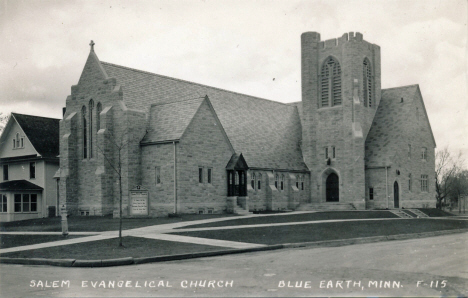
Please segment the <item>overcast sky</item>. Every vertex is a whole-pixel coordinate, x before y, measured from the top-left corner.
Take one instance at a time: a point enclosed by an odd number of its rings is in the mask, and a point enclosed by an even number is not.
[[[468,159],[467,32],[467,0],[450,0],[294,1],[84,1],[42,1],[0,0],[0,113],[14,112],[59,118],[71,86],[77,83],[89,52],[90,39],[94,40],[96,53],[100,60],[282,102],[301,101],[300,74],[300,33],[307,31],[318,31],[323,40],[339,37],[346,32],[362,32],[366,41],[381,45],[382,87],[387,88],[419,83],[438,148],[449,146],[453,152],[462,150]]]

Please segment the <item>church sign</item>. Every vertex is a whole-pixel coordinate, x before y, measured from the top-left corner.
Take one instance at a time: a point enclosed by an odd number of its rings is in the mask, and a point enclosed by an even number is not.
[[[146,216],[150,213],[148,213],[149,208],[149,204],[148,197],[149,199],[148,191],[147,189],[143,189],[139,184],[136,188],[131,190],[130,193],[130,214],[133,216]]]

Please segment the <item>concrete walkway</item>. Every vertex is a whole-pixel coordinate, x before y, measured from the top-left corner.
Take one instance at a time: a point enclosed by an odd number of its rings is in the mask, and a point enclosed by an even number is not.
[[[169,233],[210,230],[222,230],[264,227],[294,225],[315,224],[337,222],[389,220],[402,220],[402,218],[386,218],[364,219],[347,219],[310,221],[277,223],[246,225],[240,225],[216,227],[196,228],[184,228],[182,227],[209,223],[256,217],[279,216],[285,216],[318,212],[316,211],[297,211],[297,212],[270,214],[255,214],[243,216],[239,216],[198,220],[167,224],[150,226],[126,230],[122,231],[123,236],[141,237],[151,239],[215,246],[238,249],[241,248],[252,248],[265,246],[260,244],[220,240],[185,236],[170,234]],[[119,237],[118,231],[107,231],[105,232],[72,232],[68,235],[91,235],[91,236],[69,239],[30,245],[0,249],[0,253],[4,253],[46,248],[102,240],[115,238]],[[13,235],[61,235],[61,232],[0,232],[0,234]],[[445,219],[443,218],[429,218],[432,219]],[[467,217],[462,220],[468,220]],[[444,218],[447,219],[455,219],[453,218]]]

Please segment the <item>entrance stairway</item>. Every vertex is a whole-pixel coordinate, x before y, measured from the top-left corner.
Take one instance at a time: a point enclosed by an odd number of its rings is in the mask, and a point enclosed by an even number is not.
[[[326,203],[316,203],[302,204],[295,210],[298,211],[343,211],[356,210],[356,209],[353,204],[347,203],[340,203],[328,202]]]
[[[249,212],[249,211],[239,206],[235,206],[233,212],[234,214],[241,215],[248,215],[253,214],[253,212]]]
[[[401,210],[397,209],[394,210],[388,210],[392,213],[396,215],[401,218],[412,218],[414,217],[405,212]]]
[[[416,215],[420,218],[426,217],[426,218],[430,217],[428,215],[417,209],[406,209],[408,210]]]

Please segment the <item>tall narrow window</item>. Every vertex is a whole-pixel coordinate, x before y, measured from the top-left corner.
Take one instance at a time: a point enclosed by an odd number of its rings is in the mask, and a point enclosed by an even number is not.
[[[21,137],[20,140],[20,144],[21,148],[24,148],[24,137]]]
[[[93,158],[93,115],[94,105],[94,101],[91,99],[89,103],[89,157],[92,158]]]
[[[22,201],[21,194],[14,194],[14,212],[20,212],[22,211],[21,204],[22,206]]]
[[[17,140],[13,139],[13,149],[16,149],[16,141]]]
[[[37,194],[31,194],[31,202],[30,211],[33,212],[37,212]]]
[[[1,198],[0,205],[0,212],[5,212],[9,211],[7,209],[7,199],[6,195],[2,194],[0,194],[0,200]]]
[[[256,177],[255,173],[252,173],[251,178],[251,185],[252,189],[255,189],[255,185]]]
[[[156,168],[155,166],[155,181],[157,185],[161,184],[161,169],[158,165]]]
[[[363,62],[363,94],[364,106],[368,106],[371,107],[372,105],[373,96],[372,89],[372,75],[370,62],[366,57]]]
[[[341,94],[341,69],[339,63],[333,57],[327,58],[322,67],[321,74],[321,107],[325,107],[332,106],[341,105],[342,101]]]
[[[329,158],[329,154],[328,147],[326,147],[325,150],[325,158],[328,159]]]
[[[278,184],[279,176],[277,173],[275,176],[275,188],[278,189]]]
[[[23,201],[22,204],[23,202],[22,212],[30,212],[30,198],[29,194],[23,194],[22,197],[23,197]]]
[[[284,175],[281,175],[280,188],[282,190],[284,190]]]
[[[333,145],[332,150],[332,158],[335,159],[336,155],[336,149]]]
[[[207,183],[210,184],[212,183],[212,168],[208,168],[207,171]]]
[[[421,153],[422,151],[421,156],[422,160],[427,160],[427,148],[423,147]]]
[[[199,167],[198,174],[199,172],[199,183],[203,183],[203,167]]]
[[[369,200],[373,200],[374,198],[374,188],[369,188]]]
[[[428,192],[428,175],[421,175],[421,191],[426,192]]]
[[[30,162],[30,168],[29,166],[30,174],[30,179],[35,179],[36,177],[36,163],[34,162]]]
[[[301,190],[304,190],[304,177],[305,176],[301,175]]]
[[[96,111],[96,131],[97,133],[100,129],[100,114],[102,111],[102,106],[100,102],[97,104]]]
[[[408,190],[411,191],[411,187],[412,179],[411,180],[412,176],[411,178],[411,172],[408,176]]]
[[[19,133],[17,133],[16,136],[16,148],[20,148],[20,140]]]
[[[262,176],[259,172],[257,179],[258,179],[257,182],[257,190],[261,190],[261,182]]]
[[[87,127],[86,112],[86,108],[84,105],[82,108],[82,116],[83,140],[83,159],[86,159],[87,157]]]
[[[296,188],[298,188],[299,190],[300,177],[299,175],[296,175]]]
[[[8,165],[3,165],[3,180],[5,181],[9,180],[9,172]]]

